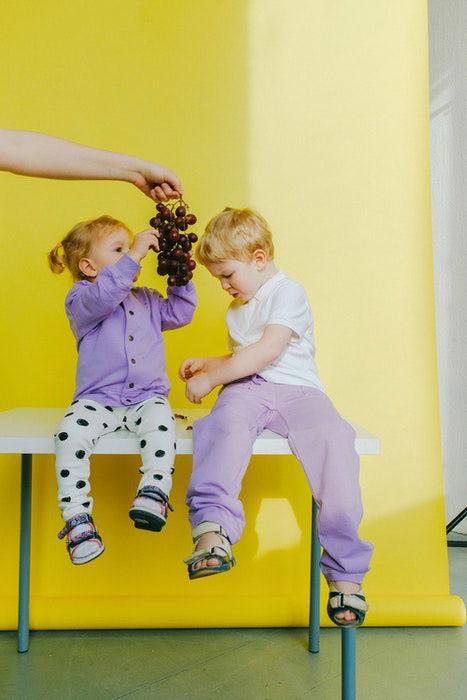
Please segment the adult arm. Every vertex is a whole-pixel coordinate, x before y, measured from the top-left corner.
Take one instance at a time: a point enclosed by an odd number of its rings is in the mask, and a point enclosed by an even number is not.
[[[156,202],[178,196],[183,190],[180,180],[174,172],[164,166],[124,154],[97,149],[60,139],[50,135],[28,131],[0,129],[0,169],[19,174],[39,177],[61,179],[119,180],[131,183]]]

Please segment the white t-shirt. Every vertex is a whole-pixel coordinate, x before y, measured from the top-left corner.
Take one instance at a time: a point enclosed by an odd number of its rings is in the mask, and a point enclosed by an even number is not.
[[[245,303],[234,299],[227,312],[226,318],[229,334],[229,345],[232,352],[237,352],[260,339],[267,325],[276,324],[285,326],[294,332],[282,354],[258,374],[266,380],[276,383],[311,386],[324,391],[314,359],[315,349],[313,334],[313,319],[305,290],[300,283],[291,279],[283,271],[279,271],[266,282],[249,301]]]

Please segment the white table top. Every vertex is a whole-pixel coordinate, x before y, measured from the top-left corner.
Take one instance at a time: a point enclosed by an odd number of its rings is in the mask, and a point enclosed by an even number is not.
[[[65,408],[16,408],[0,412],[0,454],[54,454],[53,434],[65,412]],[[207,414],[210,409],[190,408],[174,409],[174,413],[185,417],[176,419],[177,454],[192,454],[192,433],[191,428],[193,421]],[[101,437],[93,454],[139,454],[138,442],[134,433],[120,431]],[[253,447],[253,454],[291,455],[288,440],[266,429],[256,440]],[[358,454],[380,454],[380,440],[361,427],[349,421],[356,432],[355,447]]]

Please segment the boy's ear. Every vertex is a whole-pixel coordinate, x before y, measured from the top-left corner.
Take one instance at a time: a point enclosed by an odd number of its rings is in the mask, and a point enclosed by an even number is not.
[[[267,255],[265,251],[261,249],[258,249],[254,251],[253,256],[253,260],[255,263],[258,270],[260,270],[264,267],[267,262]]]
[[[93,264],[91,260],[87,258],[81,258],[79,261],[78,266],[81,272],[87,277],[93,277],[97,276],[97,271]]]

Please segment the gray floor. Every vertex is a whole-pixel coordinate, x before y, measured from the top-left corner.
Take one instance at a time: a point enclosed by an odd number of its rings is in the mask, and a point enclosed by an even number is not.
[[[19,655],[16,651],[16,635],[11,632],[0,632],[0,699],[115,700],[119,698],[173,700],[180,698],[197,699],[232,699],[261,700],[306,698],[312,700],[335,700],[340,698],[340,632],[325,628],[321,632],[321,652],[316,656],[306,651],[306,629],[239,629],[234,630],[171,630],[52,631],[31,633],[31,652]],[[357,697],[361,700],[464,700],[467,696],[467,627],[457,628],[365,628],[358,633]],[[451,591],[467,599],[467,548],[449,548]]]

